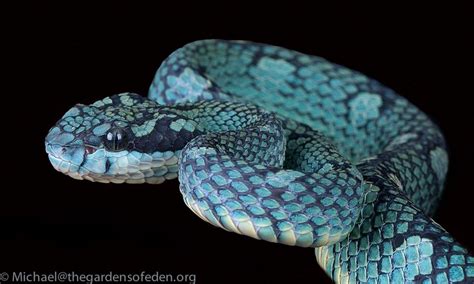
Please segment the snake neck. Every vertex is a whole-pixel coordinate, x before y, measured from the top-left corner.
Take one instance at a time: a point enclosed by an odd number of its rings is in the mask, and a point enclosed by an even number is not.
[[[233,102],[211,101],[200,101],[200,102],[180,104],[166,108],[173,109],[181,115],[194,122],[197,130],[201,132],[201,134],[206,133],[229,131],[237,131],[253,125],[257,123],[261,124],[274,115],[254,105]]]

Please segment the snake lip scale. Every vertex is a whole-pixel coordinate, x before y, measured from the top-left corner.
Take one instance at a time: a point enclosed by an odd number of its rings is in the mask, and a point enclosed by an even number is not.
[[[318,57],[275,46],[245,41],[201,40],[188,44],[172,53],[159,67],[146,98],[133,93],[123,93],[101,99],[89,105],[78,104],[69,109],[50,130],[45,140],[45,148],[51,163],[55,169],[74,178],[98,182],[158,184],[178,177],[184,202],[200,218],[225,230],[275,243],[314,248],[317,262],[336,283],[446,283],[457,282],[474,283],[474,258],[439,225],[431,219],[441,195],[448,167],[448,157],[442,133],[426,114],[389,88],[360,73]]]

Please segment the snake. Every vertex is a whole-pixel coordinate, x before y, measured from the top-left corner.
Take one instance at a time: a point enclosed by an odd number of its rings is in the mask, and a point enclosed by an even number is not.
[[[191,42],[176,50],[163,61],[157,71],[146,98],[134,93],[123,93],[106,97],[88,105],[78,104],[69,109],[49,131],[45,139],[45,148],[52,166],[58,171],[76,179],[107,183],[159,184],[171,179],[179,178],[179,188],[185,203],[198,217],[222,229],[273,243],[313,248],[319,265],[335,283],[444,283],[459,282],[474,283],[474,258],[445,230],[431,218],[440,200],[448,168],[448,156],[445,139],[437,125],[417,107],[391,89],[361,73],[331,62],[323,58],[272,45],[245,41],[208,39]]]

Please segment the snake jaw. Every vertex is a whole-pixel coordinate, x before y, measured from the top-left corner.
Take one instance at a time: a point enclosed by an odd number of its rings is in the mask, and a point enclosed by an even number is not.
[[[151,154],[143,153],[136,151],[130,151],[111,152],[101,148],[97,148],[81,145],[76,142],[77,145],[51,143],[56,140],[49,135],[50,139],[45,142],[45,146],[48,157],[54,169],[75,179],[82,180],[105,183],[144,183],[159,184],[167,180],[176,178],[178,170],[178,158],[180,151],[155,152]]]
[[[46,150],[49,159],[54,168],[58,171],[71,176],[76,179],[82,179],[79,174],[77,174],[84,160],[84,147],[78,146],[73,146],[67,147],[56,144],[46,143]]]
[[[152,154],[141,153],[137,151],[130,151],[110,152],[103,149],[96,149],[92,152],[87,151],[87,146],[69,145],[62,145],[46,142],[45,146],[48,157],[53,167],[58,171],[75,179],[106,183],[144,183],[159,184],[167,180],[176,178],[178,169],[178,158],[180,151],[176,151],[156,152]]]

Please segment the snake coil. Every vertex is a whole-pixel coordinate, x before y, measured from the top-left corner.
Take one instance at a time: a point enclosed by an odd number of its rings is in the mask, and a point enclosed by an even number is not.
[[[474,282],[474,259],[439,225],[431,219],[441,194],[448,167],[448,157],[443,136],[435,124],[420,110],[390,89],[360,73],[317,57],[274,46],[242,41],[204,40],[188,44],[172,53],[162,64],[156,74],[147,98],[131,93],[125,93],[101,99],[90,105],[75,105],[51,129],[46,138],[46,150],[54,168],[74,178],[101,182],[158,183],[178,177],[182,195],[187,206],[201,218],[223,229],[267,241],[314,248],[318,263],[336,283],[390,283],[413,282],[425,283]]]

